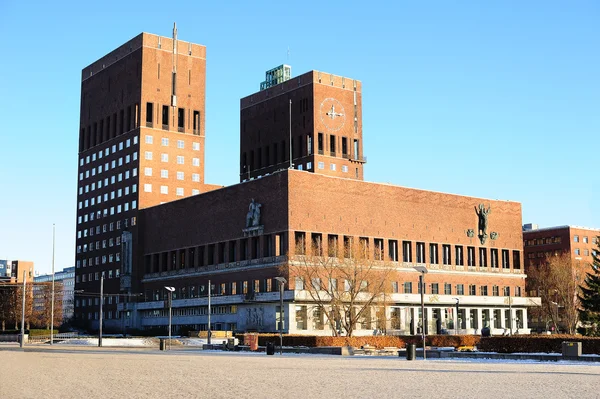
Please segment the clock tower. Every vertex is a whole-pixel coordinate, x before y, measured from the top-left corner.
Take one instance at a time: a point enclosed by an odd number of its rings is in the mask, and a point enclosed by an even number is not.
[[[362,150],[362,111],[361,82],[356,80],[317,71],[311,71],[292,79],[290,66],[284,65],[267,71],[265,80],[261,85],[260,91],[241,99],[240,122],[240,182],[265,176],[283,169],[292,168],[309,172],[363,181],[363,166],[366,160]]]

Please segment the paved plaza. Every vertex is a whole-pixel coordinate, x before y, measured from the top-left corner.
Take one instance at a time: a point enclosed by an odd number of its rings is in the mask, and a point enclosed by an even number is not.
[[[408,361],[395,357],[348,357],[286,354],[267,357],[264,353],[213,352],[192,350],[177,350],[166,352],[145,349],[89,348],[55,348],[30,347],[25,352],[17,350],[0,350],[0,360],[5,370],[0,374],[0,396],[5,399],[20,398],[308,398],[556,398],[600,398],[600,365],[570,362],[516,362],[429,360]]]

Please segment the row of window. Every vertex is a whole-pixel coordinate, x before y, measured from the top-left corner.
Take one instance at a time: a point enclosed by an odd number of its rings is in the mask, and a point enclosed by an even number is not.
[[[173,308],[171,311],[173,317],[182,316],[200,316],[208,314],[208,306],[200,306],[199,307]],[[236,305],[219,305],[215,306],[211,306],[211,314],[236,314],[238,310]],[[166,309],[157,309],[153,310],[147,310],[142,312],[142,317],[148,317],[152,318],[163,317],[168,317],[170,312]]]
[[[582,238],[582,242],[587,244],[588,242],[588,238],[587,236],[583,236]],[[593,244],[597,244],[598,240],[598,237],[592,237],[592,242]],[[577,243],[579,242],[579,237],[578,235],[574,235],[574,242]]]
[[[153,192],[153,188],[151,183],[147,183],[145,184],[144,185],[144,192],[149,193]],[[160,188],[160,193],[163,194],[168,194],[169,192],[169,187],[165,185],[161,185]],[[176,189],[176,196],[184,196],[185,192],[184,188],[178,187]],[[201,193],[198,189],[192,189],[192,195],[197,195]]]
[[[90,306],[99,306],[100,302],[100,298],[96,297],[97,298],[93,298],[75,299],[75,308]],[[117,304],[121,301],[118,295],[105,295],[103,298],[103,305],[108,305]]]
[[[127,164],[131,162],[131,160],[136,161],[138,152],[134,152],[133,154],[129,154],[124,157],[119,158],[106,163],[104,165],[100,165],[84,172],[80,172],[79,177],[80,181],[86,178],[94,177],[96,175],[96,171],[100,174],[104,172],[108,172],[111,168],[113,169],[122,166],[124,163]],[[89,190],[89,188],[94,186],[94,183],[85,186],[86,194]],[[83,185],[79,189],[80,196],[83,192]],[[98,188],[102,187],[101,185],[102,179],[98,182]],[[127,177],[129,177],[129,171],[126,171]],[[137,171],[137,167],[133,169]]]
[[[99,281],[100,279],[100,272],[97,272],[93,273],[84,273],[80,275],[76,275],[76,283],[78,283],[82,282],[82,283],[95,281]],[[114,269],[114,273],[113,275],[113,270],[109,270],[105,272],[101,273],[106,273],[104,277],[110,279],[114,277],[115,278],[119,278],[120,274],[120,268],[116,268],[118,269]]]
[[[82,127],[79,139],[79,151],[82,152],[87,150],[92,147],[113,139],[131,130],[139,127],[140,116],[139,109],[139,104],[135,103],[133,106],[129,106],[125,109],[121,109],[119,112],[95,122],[87,127]]]
[[[145,256],[145,267],[146,273],[152,273],[213,265],[229,262],[241,261],[281,255],[286,253],[286,244],[284,232],[277,234],[268,234],[258,237],[252,237],[200,246],[181,249],[152,254]]]
[[[89,312],[88,311],[87,316],[85,312],[80,312],[82,313],[76,313],[76,318],[82,320],[98,320],[98,312]],[[119,319],[120,315],[119,311],[114,311],[110,310],[108,311],[104,311],[104,319]]]
[[[145,167],[144,170],[144,175],[147,176],[153,176],[153,169],[150,167]],[[179,180],[184,180],[186,174],[182,171],[177,171],[176,174],[176,179]],[[162,169],[160,173],[160,177],[163,178],[168,178],[169,176],[169,171],[165,169]],[[200,175],[197,173],[192,173],[192,181],[195,182],[200,182]]]
[[[130,202],[126,202],[122,204],[108,208],[103,209],[102,212],[103,217],[106,217],[110,215],[120,214],[122,212],[128,212],[129,210],[133,210],[137,208],[137,200],[133,200]],[[87,229],[83,229],[85,230],[78,231],[78,235],[77,238],[81,238],[83,233],[83,237],[87,237],[88,233],[87,234]],[[85,218],[89,216],[84,214],[84,222],[89,220]],[[91,232],[90,230],[90,235],[94,235]],[[94,215],[93,211],[90,215]],[[93,201],[91,205],[94,205]],[[97,213],[101,211],[96,211]],[[85,200],[86,202],[89,200]]]
[[[129,186],[122,189],[122,188],[93,197],[79,202],[79,209],[95,206],[97,204],[105,203],[116,198],[120,198],[137,192],[137,185],[133,184],[131,191]],[[94,210],[91,213],[78,216],[78,224],[84,223],[90,220],[94,220]],[[121,213],[121,205],[124,205],[124,211],[130,210],[129,201],[121,204],[117,205],[117,213]],[[131,209],[136,209],[137,205],[137,200],[131,200]],[[114,207],[110,208],[111,215],[114,214]],[[109,208],[106,208],[107,215]]]
[[[170,105],[160,105],[147,102],[146,105],[146,127],[154,128],[155,120],[157,124],[160,120],[160,125],[163,130],[169,130]],[[194,110],[187,110],[183,108],[177,108],[177,126],[178,132],[185,132],[186,113],[187,115],[188,129],[192,128],[192,133],[195,135],[200,135],[200,111]],[[155,115],[155,107],[156,109],[156,113],[160,112],[160,115]],[[175,85],[174,84],[173,89],[174,91]]]
[[[563,239],[559,236],[552,236],[554,237],[550,237],[533,239],[524,240],[524,246],[549,245],[547,244],[560,244],[562,240]]]
[[[530,259],[540,258],[544,258],[552,256],[558,256],[562,253],[561,252],[560,250],[555,250],[553,251],[547,251],[529,252],[527,256],[529,260]],[[574,249],[574,255],[579,256],[583,253],[578,247],[577,249]],[[584,256],[589,256],[590,254],[590,250],[588,249],[584,249],[583,252]],[[597,252],[596,250],[592,250],[591,253],[595,256]]]
[[[134,168],[131,172],[128,170],[123,173],[119,173],[118,175],[114,175],[109,178],[105,178],[104,181],[99,180],[97,184],[95,183],[90,184],[85,187],[91,187],[92,191],[96,189],[96,188],[101,189],[102,187],[106,188],[109,184],[112,185],[127,179],[137,176],[137,168]],[[102,195],[98,195],[98,196],[78,202],[78,209],[86,208],[91,205],[92,206],[103,201]],[[135,183],[132,188],[132,193],[135,193],[137,189],[137,185]],[[104,193],[104,201],[108,201],[108,193]],[[81,186],[80,188],[80,194],[83,194]],[[112,194],[110,199],[114,199],[114,195],[113,197]],[[129,195],[128,191],[125,195]]]
[[[116,222],[116,229],[120,230],[122,225],[125,229],[130,226],[128,225],[135,226],[137,222],[135,217],[124,219],[122,223],[120,220]],[[94,242],[89,242],[89,249],[87,244],[77,244],[77,253],[92,251],[94,250],[94,246]],[[101,234],[100,225],[84,230],[85,231],[89,231],[90,235],[93,236],[94,231],[96,235]],[[114,222],[110,222],[110,231],[113,231]],[[99,241],[95,241],[95,246],[99,248]],[[102,233],[106,233],[107,232],[104,226]],[[120,236],[115,238],[116,240],[120,240]]]
[[[109,156],[112,148],[112,154],[118,153],[116,151],[121,151],[125,148],[129,148],[132,144],[135,145],[138,143],[138,137],[134,135],[133,139],[128,139],[124,141],[114,144],[111,146],[99,151],[98,153],[94,152],[93,154],[81,157],[79,161],[79,165],[82,166],[103,158],[103,156]]]
[[[276,165],[282,163],[289,162],[289,157],[286,159],[286,152],[290,152],[289,144],[284,140],[279,143],[273,143],[272,146],[265,146],[242,154],[242,172],[250,170],[258,170],[264,167]],[[311,134],[297,136],[297,145],[292,141],[292,149],[293,159],[298,159],[307,156],[313,155],[313,138]],[[324,138],[323,133],[318,133],[318,154],[336,157],[340,151],[336,147],[336,135],[330,135],[329,142],[329,151],[324,151]],[[341,137],[341,157],[348,159],[350,157],[348,137]],[[359,140],[354,138],[354,154],[357,155],[359,150]]]
[[[185,162],[185,157],[181,155],[176,156],[177,165],[183,165]],[[151,151],[145,151],[145,159],[148,160],[153,160],[153,152]],[[169,162],[169,157],[167,153],[161,153],[161,162]],[[200,165],[200,159],[198,158],[192,158],[192,166],[199,167]]]
[[[358,245],[364,256],[378,260],[388,260],[394,262],[401,261],[407,263],[423,263],[438,264],[451,265],[454,258],[454,265],[461,266],[467,265],[474,268],[477,264],[476,255],[478,251],[479,267],[488,267],[488,248],[481,246],[477,252],[476,247],[459,245],[441,244],[441,254],[439,243],[432,243],[405,241],[401,242],[401,253],[398,240],[378,238],[358,237]],[[307,242],[307,232],[295,232],[295,255],[306,255],[309,251],[318,256],[324,256],[324,238],[322,233],[310,233],[310,242]],[[327,242],[327,256],[332,257],[341,257],[350,258],[354,249],[355,236],[343,236],[343,247],[338,235],[329,234],[326,236]],[[510,249],[489,248],[490,258],[489,265],[493,268],[498,268],[500,261],[503,269],[510,269],[511,263]],[[520,251],[512,250],[512,261],[514,269],[521,269]],[[384,241],[387,241],[387,253],[384,247]],[[413,249],[417,250],[414,254]]]
[[[176,147],[179,149],[184,149],[185,147],[185,141],[183,140],[176,140]],[[168,147],[170,142],[169,138],[165,137],[161,137],[161,145],[167,147]],[[153,144],[154,140],[152,135],[145,135],[145,143],[148,144]],[[198,142],[193,142],[192,144],[192,148],[195,152],[200,150],[200,143]]]

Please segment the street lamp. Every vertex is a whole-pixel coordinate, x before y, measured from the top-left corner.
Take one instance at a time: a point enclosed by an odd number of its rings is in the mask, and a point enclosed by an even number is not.
[[[279,324],[280,346],[280,355],[282,355],[282,350],[283,336],[282,338],[283,330],[283,319],[284,311],[283,304],[284,284],[288,281],[283,277],[275,277],[275,280],[279,281],[280,299],[280,311]]]
[[[169,351],[171,348],[171,332],[172,312],[172,293],[174,292],[175,288],[176,287],[168,286],[163,287],[168,291],[168,295],[169,315],[169,325],[168,329],[169,339]]]
[[[455,330],[457,336],[458,334],[458,330],[459,312],[459,304],[460,298],[451,298],[457,301],[456,302],[455,306],[456,308],[455,325]]]
[[[425,330],[425,315],[424,304],[425,282],[425,275],[428,271],[426,267],[422,266],[417,266],[413,268],[422,274],[420,275],[421,309],[421,322],[422,330],[421,332],[422,336],[423,356],[423,360],[426,360],[426,353]]]

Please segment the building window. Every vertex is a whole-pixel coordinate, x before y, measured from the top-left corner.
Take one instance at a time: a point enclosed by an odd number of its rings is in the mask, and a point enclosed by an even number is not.
[[[580,236],[576,235],[574,237],[574,242],[578,243],[579,241],[579,237]]]
[[[456,289],[456,294],[459,295],[464,295],[464,284],[457,284]]]
[[[431,294],[435,295],[439,294],[439,284],[437,283],[432,283],[431,286]]]
[[[147,183],[145,184],[144,185],[144,192],[152,192],[152,184]]]
[[[389,240],[388,242],[389,252],[388,250],[388,255],[391,261],[396,262],[398,261],[398,242],[395,240]]]
[[[492,248],[491,251],[491,267],[494,268],[498,268],[499,264],[498,255],[498,249],[494,248]]]
[[[199,167],[200,166],[200,162],[199,158],[193,158],[192,161],[192,165],[196,167]]]
[[[176,188],[176,195],[179,196],[184,196],[184,189],[182,188]]]
[[[475,247],[467,247],[467,257],[468,265],[469,267],[473,267],[476,266],[475,261]]]
[[[192,181],[194,182],[198,182],[200,181],[199,174],[195,173],[193,173],[192,176]]]
[[[168,194],[168,186],[161,186],[160,189],[161,194]]]
[[[412,262],[412,249],[411,242],[409,241],[404,241],[402,242],[403,250],[403,262]]]
[[[475,296],[476,294],[476,285],[470,284],[469,287],[469,295]]]
[[[179,171],[176,173],[177,179],[178,180],[184,180],[184,172]]]
[[[496,285],[495,284],[492,288],[492,293],[493,291],[492,295],[495,296],[499,296],[499,287]]]
[[[181,164],[180,165],[184,164],[184,157],[182,156],[177,156],[177,164]]]
[[[452,285],[449,283],[444,283],[444,294],[447,295],[452,295]]]
[[[403,287],[404,285],[404,293],[407,294],[412,294],[412,282],[404,282]]]
[[[503,269],[510,269],[510,261],[509,250],[502,249],[502,265]]]
[[[318,169],[324,169],[324,162],[318,162]]]
[[[522,287],[519,286],[515,287],[515,296],[517,297],[521,297],[522,295],[521,288]]]
[[[425,263],[425,243],[421,242],[417,242],[416,245],[416,262],[419,263]]]
[[[330,165],[330,169],[333,171],[336,171],[336,165],[335,163],[331,163]]]
[[[148,151],[146,151],[145,154],[145,159],[148,160],[152,160],[152,152]]]
[[[482,267],[486,267],[488,266],[487,261],[487,249],[482,247],[483,248],[479,248],[479,266]]]
[[[443,255],[443,265],[450,265],[451,263],[451,256],[450,249],[451,251],[450,245],[446,244],[444,244],[442,245]]]
[[[488,288],[485,284],[484,286],[480,286],[480,295],[483,296],[487,296],[488,294]]]
[[[304,255],[306,252],[306,245],[305,241],[306,237],[304,232],[295,232],[295,254],[300,255]]]
[[[163,170],[165,169],[161,170],[161,178],[168,178],[168,170]]]
[[[150,167],[146,167],[145,166],[144,171],[145,176],[152,176],[152,168]]]
[[[574,251],[575,255],[579,256],[580,254],[580,249],[578,248],[577,247]]]
[[[192,195],[198,195],[200,192],[198,189],[192,189]]]
[[[192,145],[192,149],[195,151],[199,151],[200,149],[200,143],[196,142],[193,142]]]
[[[463,252],[463,248],[464,247],[456,245],[458,246],[455,246],[455,254],[456,260],[455,258],[456,265],[460,266],[464,266],[464,259]]]
[[[184,149],[184,141],[182,140],[177,140],[177,148],[180,149]]]
[[[511,296],[510,292],[510,288],[511,287],[508,286],[504,287],[503,294],[505,296]]]
[[[438,250],[438,244],[431,244],[429,245],[430,251],[430,263],[433,264],[437,264],[439,263]]]
[[[162,153],[161,156],[161,162],[168,162],[168,154],[164,153]]]

